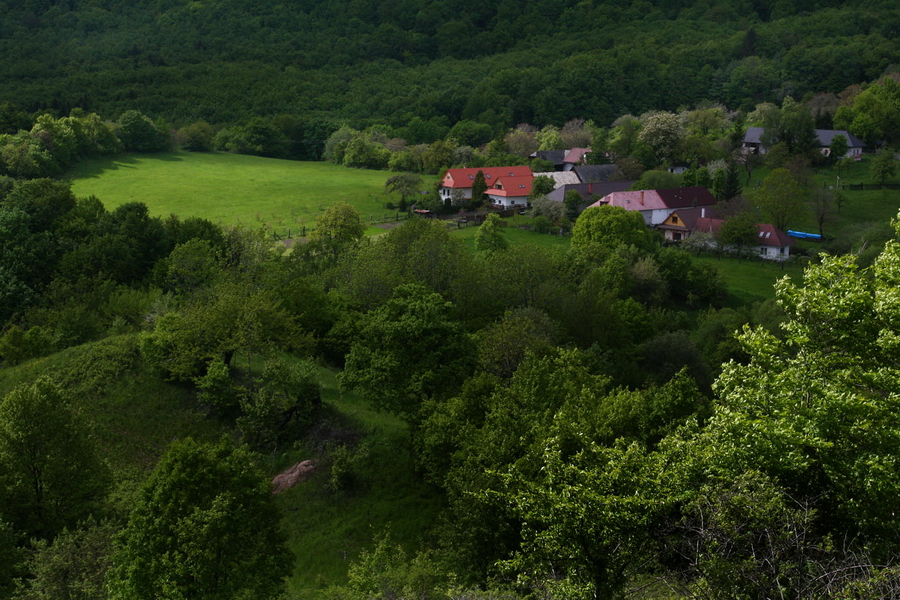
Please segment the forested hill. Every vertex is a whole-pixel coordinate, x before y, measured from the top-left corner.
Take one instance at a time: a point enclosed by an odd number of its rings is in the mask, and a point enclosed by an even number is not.
[[[571,118],[589,118],[604,126],[622,114],[691,106],[702,100],[721,102],[731,108],[749,108],[760,101],[825,92],[837,93],[853,84],[874,80],[900,60],[900,9],[896,2],[864,0],[653,0],[449,0],[286,0],[280,3],[251,0],[0,0],[0,102],[26,114],[51,108],[64,116],[75,106],[111,119],[132,108],[180,125],[202,119],[215,124],[233,123],[255,116],[294,114],[331,123],[345,119],[357,127],[379,121],[400,127],[416,116],[449,125],[466,118],[503,128],[522,122],[559,125]],[[1,115],[5,129],[15,129],[14,119]]]

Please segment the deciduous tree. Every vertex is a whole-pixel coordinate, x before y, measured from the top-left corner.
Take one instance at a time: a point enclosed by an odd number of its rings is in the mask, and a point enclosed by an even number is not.
[[[279,597],[284,589],[284,578],[290,571],[291,562],[268,480],[249,451],[234,447],[225,439],[215,444],[200,443],[189,438],[173,442],[145,484],[126,527],[117,541],[110,578],[110,598],[116,600],[155,600],[159,598],[215,600],[267,599]]]

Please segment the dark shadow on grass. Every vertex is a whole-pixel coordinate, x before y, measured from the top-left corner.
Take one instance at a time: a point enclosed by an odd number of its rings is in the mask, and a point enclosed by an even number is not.
[[[158,154],[126,154],[110,157],[91,159],[78,164],[65,175],[66,180],[78,179],[97,178],[105,173],[122,169],[132,169],[137,168],[139,158],[145,161],[157,160],[167,162],[179,162],[185,159],[177,153],[160,153]]]

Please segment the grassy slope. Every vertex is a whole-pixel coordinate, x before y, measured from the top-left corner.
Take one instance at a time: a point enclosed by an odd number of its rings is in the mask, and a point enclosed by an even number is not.
[[[287,228],[298,229],[304,225],[311,226],[320,212],[337,202],[348,202],[357,208],[368,222],[394,213],[384,209],[384,203],[392,198],[383,189],[389,172],[349,169],[324,162],[301,162],[222,153],[198,153],[177,152],[149,155],[128,155],[79,163],[68,175],[77,196],[96,195],[109,210],[127,202],[137,201],[146,203],[152,215],[161,216],[176,214],[181,217],[199,216],[225,225],[240,224],[256,227],[265,225],[282,231]]]
[[[358,449],[354,466],[357,482],[352,491],[334,492],[327,488],[329,460],[322,456],[322,448],[313,447],[311,439],[295,448],[279,459],[283,466],[312,457],[320,457],[320,472],[311,480],[280,495],[278,500],[285,513],[284,523],[297,566],[288,581],[288,598],[304,598],[326,585],[346,583],[348,566],[361,552],[374,546],[373,540],[385,534],[414,552],[436,522],[441,508],[441,495],[415,475],[406,425],[394,417],[373,411],[359,396],[339,391],[334,372],[322,368],[323,399],[328,411],[340,421],[339,429],[348,427],[366,435]]]
[[[207,418],[197,410],[189,390],[164,382],[144,365],[140,358],[136,334],[129,334],[71,348],[50,356],[29,361],[18,366],[0,369],[0,398],[17,385],[30,383],[40,377],[49,377],[58,381],[70,393],[74,409],[83,415],[91,425],[93,434],[101,453],[112,467],[117,484],[113,494],[118,507],[125,509],[130,503],[129,499],[173,439],[187,437],[209,440],[215,440],[226,430],[221,424]]]

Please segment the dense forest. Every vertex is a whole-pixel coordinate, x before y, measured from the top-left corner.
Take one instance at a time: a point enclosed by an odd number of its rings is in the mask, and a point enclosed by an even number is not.
[[[897,63],[900,10],[891,2],[781,0],[777,1],[684,2],[539,0],[523,1],[390,2],[329,0],[262,3],[249,0],[124,2],[35,0],[0,2],[0,102],[9,102],[29,114],[50,108],[63,117],[76,107],[112,119],[132,108],[181,126],[194,121],[228,124],[281,114],[302,116],[307,128],[333,127],[343,121],[360,128],[379,121],[398,128],[416,117],[448,127],[466,118],[500,130],[521,123],[561,125],[572,118],[591,119],[604,126],[623,114],[675,109],[705,100],[748,110],[757,103],[820,93],[838,93],[849,86],[876,79]]]
[[[696,244],[666,245],[636,211],[545,200],[538,178],[529,224],[569,235],[563,247],[549,247],[537,233],[518,244],[495,213],[485,217],[469,247],[440,220],[409,217],[375,238],[351,204],[324,206],[306,240],[275,244],[265,232],[174,215],[156,216],[140,201],[108,209],[99,197],[76,197],[62,176],[76,161],[128,152],[218,150],[394,170],[385,190],[447,211],[486,209],[463,198],[444,207],[421,177],[455,165],[519,164],[534,150],[586,146],[638,189],[706,185],[734,226],[719,247],[752,242],[758,213],[781,225],[814,214],[820,228],[835,221],[848,197],[819,185],[814,169],[840,176],[848,140],[839,135],[823,156],[813,128],[840,125],[880,151],[863,162],[887,204],[900,140],[900,9],[894,3],[770,1],[694,2],[330,0],[264,4],[245,1],[0,0],[0,434],[0,598],[106,600],[296,598],[396,600],[576,600],[596,598],[895,598],[900,596],[899,480],[900,221],[864,225],[878,236],[837,239],[805,252],[803,281],[780,279],[772,301],[740,303]],[[405,471],[387,484],[431,506],[419,531],[393,540],[389,522],[373,521],[332,574],[315,573],[293,555],[310,545],[303,485],[340,511],[358,510],[390,463]],[[273,496],[272,476],[306,458],[319,463],[310,481]],[[749,125],[765,127],[766,159],[738,149]],[[402,435],[390,439],[385,421],[364,425],[371,418],[393,419]],[[336,380],[337,398],[324,396],[328,379]],[[674,163],[690,167],[680,176],[665,169]]]

